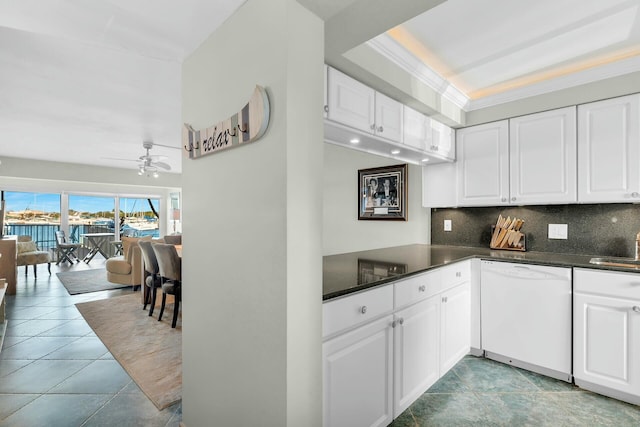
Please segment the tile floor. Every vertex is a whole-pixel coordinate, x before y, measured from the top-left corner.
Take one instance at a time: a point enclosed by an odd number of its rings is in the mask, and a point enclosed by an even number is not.
[[[565,382],[556,380],[487,359],[467,356],[434,385],[392,423],[391,427],[442,426],[582,426],[588,427],[605,426],[640,426],[640,406],[632,405],[585,391]]]
[[[38,278],[34,280],[32,268],[25,279],[23,266],[19,270],[16,296],[6,296],[7,333],[0,356],[0,426],[38,427],[111,426],[178,427],[181,417],[181,402],[159,412],[112,356],[81,316],[74,303],[111,297],[131,292],[131,288],[70,296],[55,274],[58,271],[64,271],[104,267],[104,260],[95,258],[89,267],[82,262],[71,267],[52,265],[50,277],[45,266],[39,266]]]

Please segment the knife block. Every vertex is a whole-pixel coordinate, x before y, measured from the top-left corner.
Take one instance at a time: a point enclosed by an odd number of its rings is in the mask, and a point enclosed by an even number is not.
[[[508,229],[500,227],[498,233],[499,236],[502,232],[503,238],[498,240],[496,245],[490,245],[491,249],[503,250],[520,251],[526,251],[526,234],[522,232],[519,239],[510,244],[506,238],[509,231]],[[496,233],[496,225],[491,225],[491,237]]]

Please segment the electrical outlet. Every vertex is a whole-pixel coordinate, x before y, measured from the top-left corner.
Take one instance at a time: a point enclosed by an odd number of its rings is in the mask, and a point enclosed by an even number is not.
[[[568,239],[568,224],[548,224],[548,239]]]
[[[444,221],[444,231],[452,231],[452,220],[446,219]]]

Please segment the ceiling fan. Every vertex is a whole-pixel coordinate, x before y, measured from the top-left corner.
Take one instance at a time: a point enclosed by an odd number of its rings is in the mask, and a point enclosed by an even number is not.
[[[108,158],[114,160],[134,161],[138,163],[138,175],[152,176],[157,179],[159,176],[158,170],[162,169],[167,171],[171,171],[171,166],[163,161],[169,157],[162,155],[151,155],[150,151],[155,145],[167,148],[180,149],[177,147],[173,147],[154,143],[150,141],[143,141],[143,147],[146,151],[145,155],[140,156],[137,160],[116,158]]]

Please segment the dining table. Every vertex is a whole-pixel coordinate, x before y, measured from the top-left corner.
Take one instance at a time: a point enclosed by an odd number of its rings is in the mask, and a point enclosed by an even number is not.
[[[99,252],[105,259],[109,258],[108,249],[109,242],[115,237],[115,233],[105,233],[86,233],[81,235],[85,240],[85,245],[89,250],[85,257],[82,260],[88,264]]]

